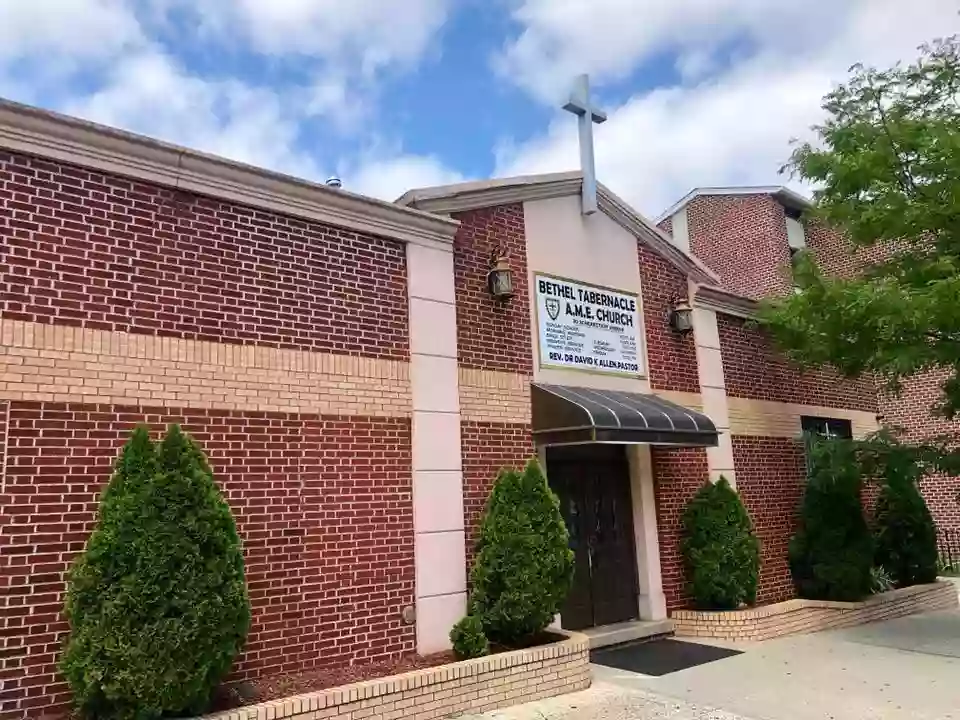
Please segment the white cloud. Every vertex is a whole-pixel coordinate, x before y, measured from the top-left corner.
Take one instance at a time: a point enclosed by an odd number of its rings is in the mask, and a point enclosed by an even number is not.
[[[34,54],[51,53],[50,60],[58,56],[71,58],[78,62],[108,58],[125,47],[141,42],[143,38],[139,24],[127,4],[121,0],[3,0],[0,4],[0,61],[20,58]]]
[[[701,38],[707,33],[750,35],[756,43],[750,56],[695,84],[682,84],[638,94],[619,107],[609,108],[609,121],[595,130],[599,179],[649,215],[655,215],[694,186],[781,183],[777,171],[790,154],[789,139],[809,134],[809,126],[821,118],[820,99],[835,83],[843,80],[850,64],[860,60],[882,64],[913,56],[917,45],[958,25],[954,0],[916,0],[906,7],[898,0],[852,0],[827,23],[817,26],[798,16],[790,34],[781,30],[788,17],[780,7],[765,2],[767,12],[754,19],[755,0],[723,0],[719,3],[730,12],[714,30],[717,12],[697,0],[669,2],[688,13],[681,25],[686,37]],[[528,0],[523,6],[534,6],[533,24],[519,37],[550,38],[549,52],[528,54],[529,66],[518,80],[542,98],[569,79],[574,66],[609,78],[638,66],[669,43],[685,43],[674,28],[663,40],[646,31],[608,29],[609,36],[585,20],[590,14],[571,13],[572,0],[552,16],[541,0]],[[576,132],[572,117],[558,115],[544,135],[506,149],[498,159],[497,175],[564,170],[577,166]],[[658,18],[675,17],[674,9],[655,11],[659,3],[646,3],[641,20],[656,26]],[[801,12],[817,18],[828,3],[811,2]],[[582,5],[609,9],[615,0],[585,0]],[[617,51],[632,58],[621,66]],[[510,59],[516,43],[501,58]]]
[[[456,171],[447,167],[437,157],[406,154],[397,154],[392,156],[370,157],[365,158],[357,165],[345,164],[341,170],[345,189],[392,201],[410,189],[461,182],[467,179]]]
[[[66,112],[98,122],[160,137],[169,141],[252,164],[310,177],[320,175],[313,160],[296,150],[299,116],[295,102],[290,98],[283,99],[271,90],[251,87],[235,80],[209,81],[190,75],[167,56],[154,50],[126,56],[110,73],[102,89],[90,95],[66,101],[64,108]]]
[[[168,13],[174,10],[190,13],[207,33],[224,35],[248,41],[257,52],[278,56],[299,56],[322,59],[335,66],[351,68],[368,75],[389,65],[415,63],[430,48],[432,40],[445,21],[452,0],[354,0],[347,2],[339,0],[209,0],[151,0],[154,4]]]
[[[632,0],[513,0],[512,18],[523,28],[518,35],[508,41],[494,61],[499,70],[542,99],[554,102],[565,92],[571,77],[586,71],[599,80],[623,78],[633,72],[641,61],[658,53],[673,52],[698,56],[698,64],[705,63],[713,51],[730,40],[753,44],[777,43],[786,52],[797,46],[798,35],[806,30],[822,32],[833,23],[843,23],[853,3],[777,3],[770,0],[646,0],[642,3]]]
[[[8,96],[253,164],[317,179],[327,174],[339,152],[335,145],[344,135],[368,135],[376,118],[374,107],[382,74],[408,70],[433,48],[431,42],[445,20],[449,0],[356,0],[350,3],[332,0],[93,0],[0,0],[0,92]],[[401,177],[432,179],[450,177],[436,159],[400,156],[378,159],[375,166],[362,165],[364,183],[379,193],[389,193]],[[197,72],[177,58],[172,52],[191,43],[209,57],[219,54],[228,61],[242,55],[262,62],[268,77],[289,75],[278,84],[255,84],[242,76],[231,75],[227,63]],[[300,150],[300,139],[310,152]]]

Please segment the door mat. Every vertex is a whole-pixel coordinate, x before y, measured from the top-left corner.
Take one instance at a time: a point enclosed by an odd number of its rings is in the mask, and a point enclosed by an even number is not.
[[[660,676],[740,654],[742,651],[702,644],[669,639],[639,642],[608,648],[602,648],[591,652],[591,662],[608,667],[655,676]]]

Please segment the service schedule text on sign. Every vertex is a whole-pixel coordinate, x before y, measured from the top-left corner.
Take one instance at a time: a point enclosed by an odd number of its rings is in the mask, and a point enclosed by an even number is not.
[[[600,287],[535,273],[534,277],[541,366],[586,370],[623,375],[637,376],[643,373],[638,343],[639,321],[637,296]]]

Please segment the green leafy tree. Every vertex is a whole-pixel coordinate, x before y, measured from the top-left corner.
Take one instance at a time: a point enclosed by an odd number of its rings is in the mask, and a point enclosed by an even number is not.
[[[697,608],[708,610],[732,610],[744,603],[753,604],[756,600],[760,559],[760,543],[754,534],[751,520],[737,492],[731,488],[726,478],[721,477],[717,483],[708,482],[701,488],[686,507],[683,517],[684,536],[681,545],[689,591]]]
[[[812,437],[808,438],[808,479],[801,507],[799,527],[789,546],[790,571],[799,596],[804,598],[856,602],[872,592],[873,541],[864,516],[860,495],[861,485],[860,467],[853,441]]]
[[[865,263],[861,276],[841,279],[825,277],[807,252],[797,261],[795,279],[802,292],[767,302],[760,317],[782,349],[803,365],[831,365],[850,377],[870,374],[885,381],[891,390],[898,390],[903,379],[931,370],[946,374],[935,410],[951,419],[960,413],[960,236],[960,66],[960,43],[955,36],[923,46],[918,61],[882,70],[856,65],[848,81],[824,97],[825,123],[815,127],[818,142],[799,144],[786,168],[815,187],[815,215],[845,232]],[[941,461],[946,470],[957,471],[959,459],[944,449]]]
[[[205,456],[194,442],[173,425],[159,445],[153,444],[145,427],[134,430],[115,465],[113,477],[103,493],[95,528],[69,574],[65,613],[71,628],[60,663],[80,715],[99,720],[140,720],[197,714],[205,710],[215,685],[224,677],[244,643],[251,620],[240,541],[229,506],[220,494]]]
[[[874,512],[875,563],[885,569],[896,586],[902,587],[935,581],[937,574],[938,553],[936,527],[918,486],[919,481],[930,468],[922,447],[901,443],[894,433],[888,430],[876,434],[860,445],[859,456],[864,474],[882,486]]]
[[[481,523],[475,562],[471,575],[470,613],[480,619],[487,639],[505,645],[517,645],[545,629],[560,609],[571,587],[574,569],[574,556],[568,545],[568,533],[559,508],[559,501],[549,487],[538,462],[533,458],[521,473],[511,469],[501,470],[489,497]]]

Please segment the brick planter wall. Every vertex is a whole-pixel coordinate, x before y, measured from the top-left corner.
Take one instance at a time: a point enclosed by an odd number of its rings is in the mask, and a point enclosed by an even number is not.
[[[709,637],[734,641],[759,641],[787,635],[842,628],[924,612],[959,607],[957,587],[950,581],[939,581],[931,584],[899,589],[874,596],[862,602],[851,603],[795,599],[767,606],[727,612],[683,610],[675,611],[672,615],[677,636]]]
[[[415,717],[419,720],[448,717],[468,713],[479,713],[586,689],[591,683],[589,664],[589,640],[581,634],[567,633],[567,638],[557,643],[475,659],[255,705],[209,716],[204,720],[312,720],[323,718],[346,720],[392,720],[396,718]]]

